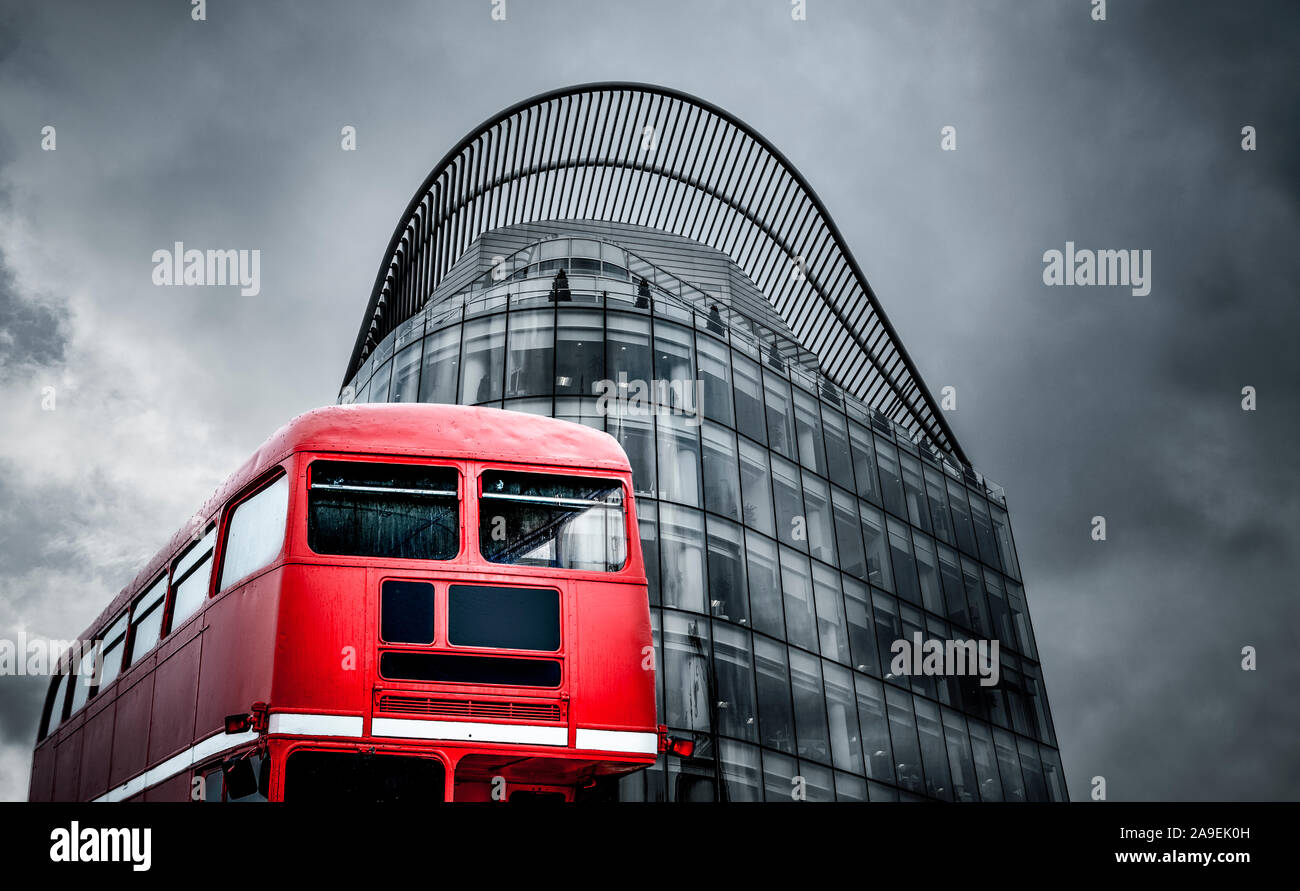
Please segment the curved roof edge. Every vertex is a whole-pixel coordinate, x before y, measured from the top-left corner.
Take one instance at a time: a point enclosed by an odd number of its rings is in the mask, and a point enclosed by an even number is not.
[[[701,241],[727,254],[763,291],[804,345],[821,359],[824,372],[842,388],[897,421],[918,438],[925,437],[969,466],[969,461],[820,198],[789,160],[750,125],[713,104],[674,88],[631,82],[598,82],[554,89],[515,103],[474,127],[435,165],[407,205],[385,250],[344,378],[347,383],[376,344],[419,309],[446,272],[480,234],[503,225],[568,217],[648,225]]]

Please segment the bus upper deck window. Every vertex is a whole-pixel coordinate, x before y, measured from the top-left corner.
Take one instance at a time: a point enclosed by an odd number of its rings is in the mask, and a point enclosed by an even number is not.
[[[454,467],[360,462],[315,461],[311,464],[308,504],[308,544],[312,551],[321,554],[417,559],[449,560],[459,552],[459,505],[457,497],[457,471]]]
[[[479,539],[482,554],[490,562],[589,571],[612,572],[622,569],[627,559],[626,527],[621,483],[617,480],[497,471],[483,473]]]

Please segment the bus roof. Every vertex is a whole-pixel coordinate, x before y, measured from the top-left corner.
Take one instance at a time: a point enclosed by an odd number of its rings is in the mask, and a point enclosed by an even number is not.
[[[327,406],[299,414],[270,436],[239,469],[230,475],[196,513],[205,528],[215,513],[256,478],[295,452],[308,451],[356,453],[546,464],[611,472],[628,472],[628,458],[613,436],[578,423],[493,408],[421,403],[372,403]],[[116,616],[133,596],[159,574],[177,552],[192,540],[193,528],[181,528],[92,623],[85,638]]]

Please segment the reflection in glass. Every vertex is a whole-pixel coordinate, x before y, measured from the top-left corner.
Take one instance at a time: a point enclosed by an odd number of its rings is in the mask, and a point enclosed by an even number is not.
[[[785,646],[756,634],[754,646],[761,743],[766,747],[793,754],[795,750],[794,719],[791,702],[789,679],[786,662]]]
[[[714,660],[718,700],[718,729],[721,734],[757,742],[758,734],[757,712],[754,688],[754,671],[750,649],[750,636],[748,632],[726,623],[717,623],[715,627]]]
[[[740,479],[735,433],[711,422],[705,422],[701,430],[703,445],[702,453],[705,506],[709,511],[737,520],[741,519]]]
[[[394,361],[394,368],[389,402],[416,402],[419,390],[419,384],[422,341],[418,341],[400,352]]]
[[[743,532],[740,526],[709,515],[706,519],[707,537],[710,611],[716,617],[743,625],[749,622],[747,582],[743,544]]]
[[[859,774],[863,773],[863,767],[859,725],[855,701],[852,674],[848,669],[823,660],[822,665],[825,681],[827,715],[833,764],[836,768]]]
[[[766,450],[742,438],[739,445],[743,524],[770,536],[776,536],[768,460]]]
[[[924,794],[925,788],[921,764],[920,750],[918,744],[910,694],[887,685],[885,691],[891,738],[893,745],[898,785],[907,790],[919,794]]]
[[[555,357],[555,393],[587,396],[596,395],[596,384],[605,379],[604,326],[601,313],[584,310],[562,310],[560,314]]]
[[[481,404],[499,400],[502,394],[506,317],[499,315],[486,318],[475,319],[465,324],[465,340],[462,363],[462,382],[459,400],[461,404]]]
[[[705,613],[704,544],[702,515],[697,511],[663,503],[660,507],[661,586],[663,605]]]
[[[663,643],[665,662],[666,723],[673,728],[706,731],[710,729],[709,710],[710,693],[708,658],[708,621],[704,619],[666,610],[663,619]]]
[[[424,369],[421,377],[419,398],[421,402],[455,404],[458,380],[461,326],[455,325],[430,335],[425,339]]]
[[[785,635],[779,566],[777,558],[777,547],[776,542],[747,529],[745,534],[752,620],[755,629],[782,639]]]
[[[830,759],[827,725],[827,718],[819,658],[796,649],[790,649],[789,654],[798,745],[798,755],[802,758],[809,758],[822,763],[829,763]]]

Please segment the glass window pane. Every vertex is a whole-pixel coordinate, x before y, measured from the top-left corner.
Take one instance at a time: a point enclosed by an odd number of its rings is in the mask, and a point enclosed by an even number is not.
[[[460,404],[487,404],[501,399],[504,373],[504,360],[506,320],[504,314],[485,318],[478,318],[465,323],[460,395]]]
[[[710,611],[716,617],[747,626],[749,619],[747,580],[742,527],[709,515],[706,519],[708,547],[708,566]]]
[[[933,540],[919,533],[914,533],[913,540],[917,569],[923,605],[930,612],[941,616],[945,614],[945,605],[938,570],[938,563]]]
[[[623,488],[619,480],[491,470],[483,473],[479,512],[479,542],[481,554],[492,563],[613,573],[626,565],[627,551]],[[448,523],[453,529],[459,524],[454,517]]]
[[[919,582],[907,526],[889,517],[888,524],[890,551],[890,558],[898,594],[910,603],[920,604]]]
[[[966,598],[971,630],[981,637],[990,638],[994,635],[989,611],[986,603],[980,568],[975,562],[964,557],[961,561]]]
[[[867,781],[861,777],[837,771],[835,775],[835,783],[836,801],[847,802],[868,802]]]
[[[665,611],[663,621],[663,643],[665,658],[665,678],[666,722],[670,728],[705,731],[710,729],[708,666],[709,655],[708,622],[704,617],[689,616],[673,611]]]
[[[805,470],[802,475],[806,518],[806,532],[809,551],[813,557],[833,565],[837,564],[834,529],[830,500],[830,490],[827,482]]]
[[[661,503],[659,528],[662,559],[660,586],[664,605],[705,614],[705,554],[703,522],[701,512]]]
[[[774,508],[777,536],[783,543],[807,552],[808,548],[807,519],[804,510],[799,472],[793,463],[771,454]]]
[[[850,421],[850,441],[858,496],[878,505],[881,503],[877,472],[874,442],[871,432],[857,424]]]
[[[894,590],[892,570],[890,566],[884,516],[880,510],[869,505],[865,502],[859,501],[868,577],[870,583],[891,592]]]
[[[903,492],[898,452],[895,446],[878,436],[875,442],[883,505],[887,511],[901,518],[907,518],[907,510]]]
[[[972,761],[971,751],[966,730],[966,719],[959,714],[946,708],[941,712],[954,798],[960,802],[974,802],[980,800],[978,782]]]
[[[824,405],[821,406],[823,420],[828,473],[832,482],[850,491],[855,491],[853,455],[850,446],[846,417],[841,413]]]
[[[798,756],[824,763],[830,763],[829,742],[827,728],[827,718],[819,658],[792,648],[789,654],[798,745]]]
[[[916,719],[922,754],[927,794],[935,798],[949,800],[953,798],[947,755],[939,712],[939,706],[932,702],[916,697],[914,701]]]
[[[700,506],[701,492],[699,426],[694,418],[678,415],[660,413],[657,420],[658,432],[658,483],[660,499],[696,506]]]
[[[964,627],[970,628],[970,621],[966,604],[965,593],[958,555],[953,549],[938,544],[937,549],[939,564],[939,571],[943,589],[946,608],[946,616],[952,621]]]
[[[131,665],[155,646],[160,637],[167,587],[167,576],[162,576],[135,603],[132,610],[132,623],[127,660],[127,665]],[[205,537],[206,549],[202,551],[203,543],[196,545],[194,552],[210,554],[215,537],[215,530],[211,530]],[[210,568],[206,568],[199,573],[203,580],[203,594],[206,594]],[[197,601],[202,602],[202,594]]]
[[[420,402],[452,404],[457,402],[461,325],[455,325],[430,335],[425,339],[424,366],[420,382]]]
[[[1021,772],[1014,737],[1005,730],[994,728],[993,733],[999,769],[1006,801],[1022,802],[1027,800],[1025,784]]]
[[[704,416],[730,427],[734,427],[731,374],[729,362],[729,351],[725,345],[709,337],[700,337],[697,344],[699,372],[702,388],[702,399],[701,410]]]
[[[939,540],[950,545],[955,544],[955,537],[948,506],[948,501],[943,472],[924,464],[923,469],[926,492],[934,533]]]
[[[900,459],[908,519],[915,526],[927,533],[933,532],[929,507],[926,498],[921,470],[921,464],[918,459],[906,454],[901,454]]]
[[[762,777],[758,748],[729,740],[720,740],[719,757],[725,795],[723,800],[735,802],[754,802],[763,800]]]
[[[741,520],[741,499],[739,469],[735,434],[731,430],[706,421],[701,429],[703,448],[702,454],[705,507],[710,511],[737,520]]]
[[[757,635],[754,642],[761,742],[766,747],[793,754],[795,749],[794,718],[790,695],[790,689],[785,646]]]
[[[765,409],[763,403],[762,382],[759,366],[733,350],[732,354],[735,385],[735,409],[737,430],[742,434],[762,444],[767,444]]]
[[[224,547],[220,590],[270,563],[281,551],[284,543],[287,515],[289,483],[286,476],[281,476],[274,482],[236,507],[231,517]]]
[[[1039,751],[1050,800],[1054,802],[1064,802],[1069,800],[1063,770],[1058,753],[1054,750],[1040,745]]]
[[[770,536],[775,536],[776,532],[767,450],[743,439],[739,442],[743,524]]]
[[[751,531],[746,531],[745,535],[752,621],[755,629],[782,639],[785,637],[784,614],[781,591],[780,570],[777,555],[777,546],[774,541]]]
[[[844,601],[840,584],[840,573],[820,564],[813,564],[813,581],[821,655],[848,665],[851,659],[844,611]]]
[[[969,506],[965,487],[955,481],[949,480],[947,484],[949,499],[957,545],[962,552],[975,557],[977,553],[973,529],[971,523]]]
[[[457,469],[450,467],[372,462],[317,461],[310,464],[308,498],[308,546],[317,554],[330,554],[446,560],[459,552],[460,534]]]
[[[791,459],[796,459],[793,405],[789,383],[764,369],[763,375],[766,410],[766,420],[769,445],[772,451]]]
[[[1004,800],[992,735],[990,729],[982,722],[971,719],[968,724],[975,769],[981,801],[999,802]]]
[[[809,562],[807,557],[783,546],[780,551],[782,584],[787,636],[789,642],[814,652],[818,651],[816,619]]]
[[[665,397],[660,400],[675,412],[686,412],[693,415],[699,410],[695,384],[696,380],[694,357],[693,334],[690,329],[668,323],[657,322],[654,329],[655,351],[655,379],[668,385],[661,388]]]
[[[764,801],[769,802],[793,802],[799,768],[794,758],[765,751],[762,755],[764,775]]]
[[[414,402],[418,400],[421,354],[423,341],[418,341],[399,352],[394,362],[394,368],[389,402]]]
[[[994,531],[1003,570],[1016,580],[1020,578],[1020,570],[1012,539],[1008,516],[1006,511],[990,503],[991,514]]]
[[[658,525],[657,521],[658,511],[656,502],[649,499],[636,501],[638,531],[641,543],[647,578],[649,602],[653,605],[660,605]]]
[[[843,579],[847,625],[851,654],[851,663],[856,670],[879,677],[880,671],[876,645],[875,628],[871,610],[870,591],[865,585],[852,579]]]
[[[650,321],[643,317],[612,312],[607,314],[606,327],[606,373],[610,379],[619,382],[620,392],[623,386],[623,381],[640,383],[647,386],[653,377],[650,338]]]
[[[715,623],[714,662],[718,691],[718,731],[725,735],[752,741],[758,740],[757,708],[754,690],[754,671],[749,632],[725,623]]]
[[[863,579],[867,578],[865,555],[856,500],[848,493],[836,488],[832,492],[834,522],[840,569],[853,576]]]
[[[1025,778],[1027,800],[1037,802],[1050,800],[1037,751],[1037,747],[1032,741],[1017,737],[1017,747],[1019,752],[1022,771]]]
[[[987,503],[983,498],[972,493],[970,497],[971,514],[973,519],[980,560],[987,565],[997,569],[1001,569],[1001,564],[996,542],[994,538],[991,519]]]
[[[925,791],[919,746],[917,740],[915,721],[912,708],[912,698],[909,693],[887,685],[885,691],[898,785],[908,791],[923,795]]]
[[[859,728],[852,674],[848,669],[830,662],[822,661],[825,683],[827,716],[833,764],[836,768],[859,774],[863,773],[862,755],[859,734]]]
[[[821,420],[817,399],[796,387],[794,391],[795,407],[795,418],[799,460],[802,466],[822,476],[828,476]]]
[[[897,676],[892,673],[891,667],[894,656],[892,651],[894,642],[905,639],[897,601],[892,597],[873,591],[872,600],[872,610],[875,622],[877,649],[881,665],[881,675],[885,680],[897,683],[905,688],[909,687],[907,676]]]
[[[547,309],[511,313],[509,317],[508,360],[505,387],[505,398],[550,395],[554,369],[554,311]]]
[[[855,674],[853,679],[855,688],[862,746],[866,764],[866,775],[873,780],[889,783],[895,782],[894,764],[883,690],[881,682]]]
[[[388,361],[375,373],[370,382],[368,398],[370,402],[382,403],[387,401],[392,369],[392,362]]]
[[[614,404],[607,419],[607,430],[620,444],[628,456],[632,471],[634,490],[637,495],[656,496],[656,457],[654,424],[652,417],[630,413],[623,407]]]
[[[588,396],[598,394],[597,384],[605,379],[604,321],[600,312],[562,309],[560,313],[555,356],[555,393]],[[617,396],[613,391],[606,396]]]

